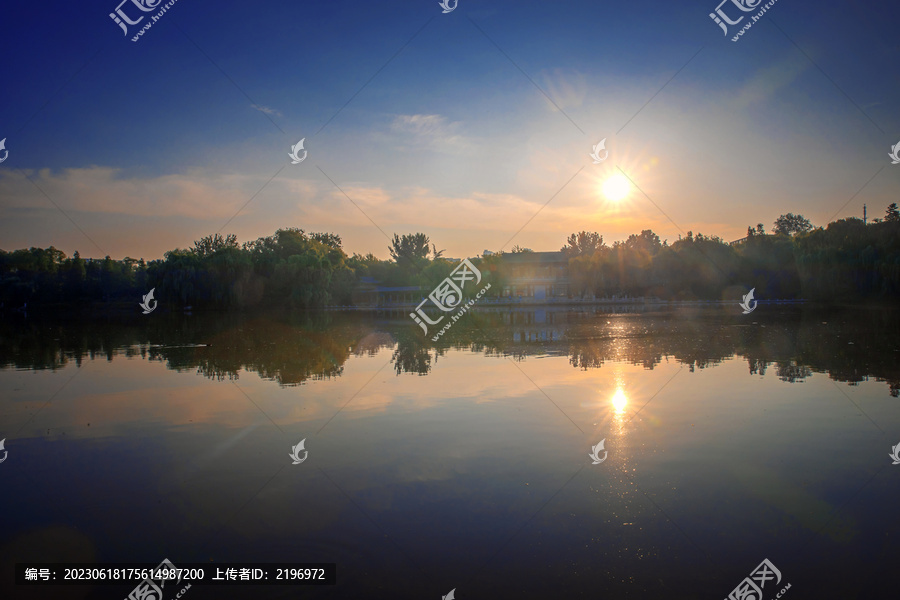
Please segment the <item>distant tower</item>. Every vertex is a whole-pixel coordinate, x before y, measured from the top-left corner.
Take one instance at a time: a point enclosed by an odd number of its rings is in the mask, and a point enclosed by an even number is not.
[[[866,206],[864,203],[864,224],[867,224],[867,217],[866,210]]]

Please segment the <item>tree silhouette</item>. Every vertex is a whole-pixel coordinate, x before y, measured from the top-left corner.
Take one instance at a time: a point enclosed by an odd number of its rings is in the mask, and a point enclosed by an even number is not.
[[[87,308],[93,303],[115,303],[132,308],[152,287],[163,311],[190,305],[196,309],[248,309],[254,307],[314,308],[351,304],[371,297],[371,285],[415,286],[428,291],[448,276],[454,265],[421,233],[393,238],[392,260],[382,260],[371,254],[348,257],[342,249],[340,236],[332,233],[306,233],[300,228],[281,228],[272,235],[239,245],[235,236],[214,234],[197,240],[190,249],[171,249],[160,259],[147,262],[128,257],[121,260],[84,258],[77,252],[70,258],[54,247],[0,251],[0,311],[42,305]],[[756,288],[760,298],[799,298],[827,302],[896,302],[900,297],[900,212],[892,202],[881,222],[866,223],[856,218],[840,219],[815,230],[802,215],[783,214],[776,223],[777,235],[764,235],[760,224],[743,243],[731,246],[718,237],[691,233],[668,246],[649,228],[607,247],[598,232],[572,233],[562,251],[569,255],[567,269],[558,276],[566,280],[571,297],[653,296],[673,300],[721,300],[734,297],[733,287]],[[500,253],[472,260],[493,285],[490,293],[500,295],[505,286],[516,285],[507,254]],[[511,253],[531,251],[516,245]]]
[[[567,244],[560,249],[570,258],[584,254],[591,254],[604,246],[603,236],[596,232],[592,232],[583,231],[571,234],[567,240]]]
[[[191,249],[192,252],[201,257],[205,257],[225,248],[237,248],[238,246],[236,235],[230,234],[223,238],[220,234],[217,233],[212,235],[204,237],[194,242],[194,248]]]
[[[795,215],[791,213],[787,213],[780,216],[774,223],[774,233],[779,234],[793,235],[810,231],[813,227],[809,220],[800,215]]]
[[[392,244],[389,249],[392,258],[399,264],[413,264],[418,259],[426,259],[430,252],[430,239],[423,233],[418,233],[414,234],[408,234],[401,236],[394,234]]]

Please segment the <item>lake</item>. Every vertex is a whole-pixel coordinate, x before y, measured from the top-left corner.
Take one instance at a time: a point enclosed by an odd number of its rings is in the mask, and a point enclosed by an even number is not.
[[[336,586],[190,587],[184,598],[440,598],[455,589],[455,598],[726,598],[767,558],[779,577],[762,581],[763,597],[810,598],[875,598],[895,589],[900,469],[889,456],[900,436],[900,312],[762,305],[747,316],[736,306],[653,308],[626,306],[537,309],[472,309],[435,343],[404,313],[140,314],[99,319],[16,314],[0,324],[0,433],[9,456],[0,465],[0,598],[125,598],[133,586],[12,587],[12,564],[18,562],[277,563],[337,563]]]

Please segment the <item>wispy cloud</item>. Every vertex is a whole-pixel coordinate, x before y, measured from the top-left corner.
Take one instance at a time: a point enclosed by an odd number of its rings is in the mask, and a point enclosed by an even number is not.
[[[447,122],[445,118],[439,115],[435,115],[415,114],[416,115],[398,115],[392,124],[392,129],[411,132],[417,135],[425,135],[429,136],[437,134],[441,134],[446,130]]]
[[[282,117],[282,113],[276,109],[260,105],[252,104],[251,107],[259,111],[268,115],[272,115]]]
[[[47,169],[25,172],[44,192],[64,209],[98,214],[152,217],[184,217],[202,219],[228,217],[249,198],[257,178],[235,174],[210,173],[199,169],[180,174],[172,174],[149,178],[122,177],[120,169],[104,167],[65,169],[57,173]],[[7,208],[32,208],[46,206],[47,202],[36,188],[18,171],[4,171],[0,177],[0,195],[10,199],[3,204]]]
[[[387,187],[373,182],[345,182],[341,187],[353,204],[328,181],[278,176],[251,205],[243,207],[265,181],[263,177],[201,169],[152,177],[123,176],[121,169],[94,167],[53,172],[48,169],[26,174],[77,221],[107,232],[103,247],[115,255],[133,254],[139,237],[141,255],[151,258],[216,230],[243,206],[240,216],[227,230],[244,241],[289,225],[344,234],[349,251],[385,253],[381,242],[363,212],[387,232],[427,232],[446,247],[450,256],[468,255],[486,248],[496,249],[531,216],[540,213],[515,241],[539,250],[559,248],[568,233],[584,229],[599,230],[610,241],[650,228],[674,242],[676,230],[652,207],[636,216],[630,208],[613,207],[596,199],[598,182],[586,175],[577,179],[558,197],[542,209],[553,190],[544,181],[539,194],[496,193],[477,190],[454,195],[426,186]],[[17,171],[0,172],[0,196],[8,199],[0,209],[2,220],[27,214],[41,215],[54,210],[33,184]],[[717,224],[686,222],[681,226],[708,234],[738,237]],[[17,231],[0,228],[0,232],[14,247],[28,245],[30,240],[17,241]],[[163,227],[165,235],[147,235],[145,227]],[[630,203],[645,204],[636,194]],[[371,230],[372,237],[352,233]]]
[[[395,117],[390,126],[392,132],[403,137],[407,143],[424,144],[429,146],[437,152],[452,147],[459,149],[467,145],[467,141],[458,131],[461,124],[457,122],[449,122],[445,117],[435,114],[415,114],[413,115],[399,115]]]

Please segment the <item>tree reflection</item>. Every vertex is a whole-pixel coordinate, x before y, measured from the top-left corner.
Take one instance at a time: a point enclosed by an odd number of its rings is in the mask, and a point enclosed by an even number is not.
[[[171,370],[197,373],[217,381],[236,380],[244,370],[286,386],[341,376],[350,357],[371,357],[389,350],[395,374],[429,375],[440,357],[453,349],[522,361],[535,356],[566,356],[571,366],[579,370],[599,369],[612,362],[628,362],[651,370],[664,361],[674,361],[693,369],[707,369],[734,357],[746,359],[749,374],[764,376],[771,365],[780,381],[800,383],[815,373],[826,373],[836,381],[857,383],[870,378],[888,383],[890,395],[900,397],[900,367],[897,360],[900,316],[894,312],[826,312],[809,308],[778,309],[755,315],[755,322],[723,309],[634,312],[618,312],[614,308],[585,310],[549,309],[537,310],[481,309],[470,312],[434,343],[409,318],[361,313],[314,312],[295,315],[243,315],[239,314],[163,315],[152,318],[65,319],[60,317],[7,319],[0,326],[0,368],[57,369],[88,359],[142,358],[164,363]]]

